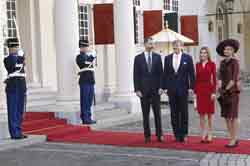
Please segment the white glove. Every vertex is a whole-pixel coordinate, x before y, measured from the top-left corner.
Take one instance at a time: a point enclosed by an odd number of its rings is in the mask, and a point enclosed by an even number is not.
[[[24,55],[24,51],[21,49],[20,48],[17,52],[17,55],[21,57],[25,56]]]
[[[92,50],[88,52],[87,53],[88,56],[93,56],[95,59],[97,56],[97,54],[95,50]]]

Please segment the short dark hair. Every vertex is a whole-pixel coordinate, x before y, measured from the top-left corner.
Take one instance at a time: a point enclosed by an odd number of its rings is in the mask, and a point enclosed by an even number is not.
[[[152,37],[148,37],[144,39],[144,44],[146,44],[153,41],[153,38]]]
[[[184,42],[180,40],[177,40],[173,41],[173,46],[178,45],[176,44],[181,44],[179,45],[184,46]]]

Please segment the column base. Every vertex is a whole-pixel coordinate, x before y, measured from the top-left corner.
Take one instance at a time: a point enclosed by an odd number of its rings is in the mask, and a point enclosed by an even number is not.
[[[3,139],[10,138],[8,127],[8,120],[7,113],[1,110],[0,111],[0,140]]]
[[[113,93],[114,94],[116,86],[115,85],[113,86],[106,86],[104,87],[103,100],[106,102],[108,102],[110,97],[112,97]]]
[[[133,93],[129,93],[127,94],[116,94],[109,99],[109,103],[110,102],[114,103],[117,107],[124,108],[131,114],[141,114],[141,106],[139,98]]]
[[[75,96],[58,96],[56,102],[54,109],[52,112],[55,112],[55,116],[62,119],[66,119],[68,123],[73,124],[79,124],[81,123],[80,114],[80,104],[79,97]]]

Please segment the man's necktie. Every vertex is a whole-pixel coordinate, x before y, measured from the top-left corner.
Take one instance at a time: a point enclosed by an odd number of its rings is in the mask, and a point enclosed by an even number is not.
[[[148,53],[148,71],[151,72],[152,66],[152,59],[150,53]]]

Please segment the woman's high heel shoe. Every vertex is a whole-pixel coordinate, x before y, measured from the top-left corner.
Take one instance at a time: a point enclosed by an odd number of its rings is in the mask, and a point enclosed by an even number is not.
[[[224,146],[228,148],[233,148],[238,147],[239,143],[239,141],[237,140],[235,140],[234,144],[228,144]]]
[[[201,143],[206,143],[207,141],[207,137],[209,136],[206,135],[204,136],[202,136],[202,138],[200,142]]]
[[[212,134],[208,134],[207,141],[207,143],[212,143],[213,141],[213,135]]]

